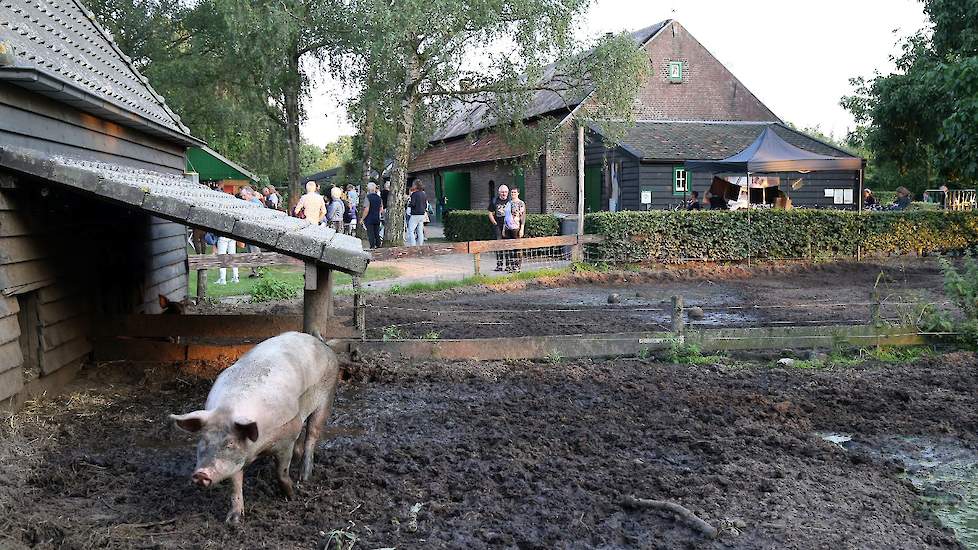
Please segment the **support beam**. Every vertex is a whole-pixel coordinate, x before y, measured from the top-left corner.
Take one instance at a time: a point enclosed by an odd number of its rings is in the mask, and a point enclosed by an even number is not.
[[[303,308],[303,332],[322,338],[328,333],[328,324],[333,312],[333,277],[332,270],[320,265],[307,261],[305,271],[305,284]]]

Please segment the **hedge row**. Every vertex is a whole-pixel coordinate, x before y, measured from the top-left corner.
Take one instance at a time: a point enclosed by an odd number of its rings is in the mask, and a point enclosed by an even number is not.
[[[607,236],[605,242],[588,248],[592,258],[612,263],[634,263],[647,261],[674,262],[694,260],[736,261],[748,259],[813,259],[856,256],[858,246],[866,255],[877,255],[960,251],[978,245],[978,213],[930,211],[888,212],[868,212],[862,213],[826,210],[765,210],[748,212],[704,211],[698,212],[668,211],[597,213],[586,215],[585,232]]]
[[[488,218],[489,211],[485,210],[454,210],[445,214],[443,221],[446,240],[458,242],[484,240],[491,240],[495,238],[494,232]],[[555,216],[544,214],[528,214],[524,237],[539,237],[559,235],[560,231],[559,221]]]

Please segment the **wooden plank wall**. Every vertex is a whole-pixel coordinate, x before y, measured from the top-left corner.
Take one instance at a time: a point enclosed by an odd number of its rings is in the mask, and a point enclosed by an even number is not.
[[[16,180],[16,185],[0,191],[0,363],[0,403],[32,387],[43,388],[47,376],[63,382],[71,377],[60,374],[77,368],[92,352],[94,316],[159,312],[158,295],[163,294],[176,301],[187,297],[186,227],[52,187],[46,187],[43,182]]]

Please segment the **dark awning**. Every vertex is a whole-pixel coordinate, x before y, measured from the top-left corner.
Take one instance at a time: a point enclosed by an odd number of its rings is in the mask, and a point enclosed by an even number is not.
[[[741,152],[721,160],[698,160],[685,162],[686,169],[693,172],[728,173],[748,173],[797,172],[836,170],[858,170],[862,168],[862,160],[855,157],[839,157],[817,154],[797,147],[786,142],[770,128],[766,128],[755,141]]]

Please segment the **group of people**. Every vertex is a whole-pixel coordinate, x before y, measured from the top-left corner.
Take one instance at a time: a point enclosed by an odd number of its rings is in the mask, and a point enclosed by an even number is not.
[[[707,203],[710,210],[738,210],[751,207],[749,192],[746,187],[742,187],[739,192],[737,199],[727,200],[722,195],[716,195],[709,191],[707,193]],[[771,206],[775,209],[791,210],[793,206],[791,199],[787,194],[780,190],[774,191],[774,201]],[[697,211],[703,209],[698,191],[692,191],[684,206],[685,210],[692,211]]]
[[[494,231],[495,239],[518,239],[524,237],[527,217],[527,210],[525,202],[520,199],[520,190],[516,187],[510,188],[504,184],[498,186],[496,195],[491,199],[488,209],[488,219]],[[522,255],[520,251],[504,251],[496,253],[496,271],[517,272],[521,270],[522,264]],[[490,185],[494,187],[495,183],[490,180]]]
[[[366,200],[362,216],[358,216],[360,197],[358,191],[350,184],[344,189],[336,185],[329,190],[330,198],[328,205],[323,195],[318,192],[318,184],[314,181],[308,181],[305,186],[307,191],[297,202],[292,213],[297,217],[306,219],[315,224],[325,224],[340,233],[354,235],[358,224],[364,227],[367,234],[370,248],[379,248],[381,244],[381,227],[383,222],[389,188],[389,183],[385,184],[385,188],[382,192],[374,182],[368,182]]]
[[[905,187],[901,186],[896,191],[896,197],[893,203],[886,205],[880,204],[876,197],[871,189],[867,188],[863,189],[863,208],[869,210],[881,210],[902,211],[908,209],[911,205],[913,201],[913,194]],[[946,186],[942,185],[938,191],[942,196],[940,202],[943,203],[948,191]],[[931,202],[929,194],[924,192],[924,202]]]

